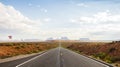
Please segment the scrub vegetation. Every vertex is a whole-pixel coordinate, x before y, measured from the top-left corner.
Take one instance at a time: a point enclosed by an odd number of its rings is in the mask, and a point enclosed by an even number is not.
[[[57,47],[58,43],[54,42],[17,42],[13,43],[11,42],[9,43],[0,43],[0,59],[2,59],[10,57],[24,54],[28,54],[35,53],[47,50],[53,48]]]
[[[63,46],[78,53],[90,56],[94,58],[98,58],[97,59],[105,61],[105,62],[114,64],[119,67],[120,67],[119,64],[120,66],[120,42],[119,41],[116,41],[112,42],[78,42],[68,43],[68,45],[66,41],[66,44],[64,41]]]

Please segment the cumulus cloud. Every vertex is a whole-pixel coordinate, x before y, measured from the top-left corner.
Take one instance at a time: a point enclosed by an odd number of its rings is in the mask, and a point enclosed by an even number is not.
[[[98,12],[98,13],[91,16],[83,16],[78,19],[71,19],[70,21],[73,23],[79,24],[81,29],[82,29],[86,30],[84,32],[88,33],[87,36],[89,33],[90,37],[94,37],[94,39],[98,39],[96,38],[100,39],[101,38],[105,39],[109,38],[107,39],[111,38],[109,39],[113,38],[116,39],[114,38],[119,38],[118,35],[119,37],[118,33],[120,33],[119,30],[120,32],[120,19],[119,21],[120,17],[120,14],[113,14],[108,10],[104,12]]]
[[[80,23],[80,24],[82,23],[85,24],[83,23],[88,24],[109,24],[107,23],[111,24],[109,23],[113,24],[118,23],[120,22],[119,18],[120,20],[120,14],[114,15],[109,12],[111,11],[106,10],[108,11],[102,12],[98,12],[98,13],[93,15],[89,17],[84,16],[79,18],[80,19],[72,19],[75,20],[70,22],[73,22]]]
[[[33,26],[35,22],[36,21],[31,20],[27,17],[22,14],[17,10],[13,7],[9,5],[7,5],[7,6],[1,3],[0,4],[0,28],[2,31],[3,33],[5,30],[7,34],[9,30],[12,34],[12,32],[17,33],[26,33],[24,32],[31,33],[35,33],[37,31],[35,27]]]

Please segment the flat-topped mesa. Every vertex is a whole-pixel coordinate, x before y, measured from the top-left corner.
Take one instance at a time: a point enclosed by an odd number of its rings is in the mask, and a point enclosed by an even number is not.
[[[112,41],[112,43],[120,43],[120,41]]]

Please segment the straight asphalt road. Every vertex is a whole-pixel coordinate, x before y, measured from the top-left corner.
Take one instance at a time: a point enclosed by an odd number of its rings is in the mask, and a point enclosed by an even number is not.
[[[109,66],[108,66],[99,62],[84,56],[79,54],[67,49],[61,47],[57,47],[59,48],[52,49],[44,53],[34,57],[33,58],[19,64],[12,67],[111,67]],[[6,67],[10,67],[8,66],[3,66]],[[1,63],[0,66],[1,67]]]
[[[41,55],[42,53],[41,52],[35,55],[23,58],[15,60],[2,63],[0,63],[0,67],[15,67],[15,66],[28,60],[37,56]]]

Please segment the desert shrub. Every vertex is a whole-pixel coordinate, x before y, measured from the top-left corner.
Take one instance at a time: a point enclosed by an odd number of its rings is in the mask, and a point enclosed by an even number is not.
[[[4,53],[2,53],[0,54],[0,58],[5,58],[18,55],[24,54],[28,54],[35,53],[46,50],[57,47],[59,45],[55,42],[17,42],[13,43],[0,43],[0,51]]]
[[[101,53],[94,54],[94,57],[102,59],[103,59],[108,55],[106,53],[100,52]]]
[[[115,58],[114,56],[114,62],[119,61],[120,61],[120,56],[116,56]]]
[[[70,49],[74,51],[78,51],[76,52],[81,51],[79,52],[87,55],[90,55],[91,57],[91,55],[96,58],[100,59],[109,63],[119,63],[120,61],[120,41],[115,42],[117,41],[113,42],[104,42],[106,43],[102,42],[102,43],[99,42],[95,43],[97,42],[92,42],[86,43],[86,42],[72,43],[66,46],[66,48]]]
[[[33,52],[32,51],[28,51],[28,52],[25,53],[27,54],[32,54]]]
[[[24,44],[20,44],[21,49],[22,48],[25,48],[25,45]]]
[[[12,43],[4,43],[4,46],[14,46],[14,44]]]
[[[113,46],[112,48],[109,49],[109,53],[110,53],[116,50]]]
[[[32,51],[32,53],[38,53],[39,51],[40,50],[36,50]]]
[[[18,46],[15,46],[15,49],[20,49],[22,47]]]
[[[1,56],[0,59],[8,58],[9,57],[13,57],[9,55],[5,55],[7,56]]]
[[[114,62],[114,58],[110,56],[106,56],[104,59],[104,61],[108,62],[109,63],[113,63]]]

